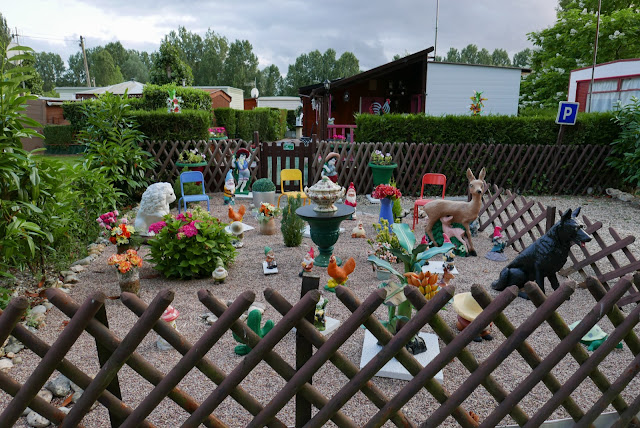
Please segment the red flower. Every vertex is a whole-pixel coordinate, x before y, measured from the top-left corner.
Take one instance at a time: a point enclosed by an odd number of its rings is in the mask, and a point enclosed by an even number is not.
[[[392,186],[384,184],[381,184],[376,187],[372,193],[372,196],[377,199],[388,198],[395,200],[395,199],[399,199],[402,195],[400,191],[396,188]]]

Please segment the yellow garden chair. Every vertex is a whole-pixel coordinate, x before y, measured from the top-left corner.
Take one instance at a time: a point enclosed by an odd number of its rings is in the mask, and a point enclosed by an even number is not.
[[[277,207],[279,207],[280,203],[280,199],[284,196],[297,198],[299,194],[302,200],[302,205],[305,205],[307,201],[310,205],[310,200],[307,195],[303,192],[302,175],[302,171],[298,169],[284,169],[280,171],[280,178],[281,194],[278,198]],[[284,192],[284,181],[298,181],[300,184],[300,190],[296,191]]]

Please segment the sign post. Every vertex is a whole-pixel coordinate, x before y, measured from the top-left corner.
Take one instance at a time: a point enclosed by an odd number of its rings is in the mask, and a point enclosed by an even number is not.
[[[556,144],[558,145],[561,144],[564,132],[564,125],[575,125],[579,106],[578,102],[561,101],[559,104],[558,113],[556,118],[555,123],[560,125],[560,127]]]

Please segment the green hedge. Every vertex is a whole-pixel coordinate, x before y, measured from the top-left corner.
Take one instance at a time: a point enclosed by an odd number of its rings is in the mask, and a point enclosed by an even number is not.
[[[420,114],[403,115],[393,114],[380,116],[368,114],[359,114],[356,119],[357,130],[355,139],[359,142],[412,142],[435,143],[490,143],[513,144],[556,144],[559,126],[555,123],[555,117],[477,116],[427,116]],[[617,138],[620,132],[619,126],[612,121],[613,113],[584,113],[579,115],[575,126],[567,126],[563,138],[563,144],[589,144],[608,145]]]
[[[64,102],[62,106],[64,118],[70,122],[72,127],[74,131],[78,131],[83,128],[84,124],[86,121],[86,116],[82,112],[82,105],[85,103],[89,103],[93,100],[86,100],[81,102],[80,101],[76,102],[68,101]]]
[[[168,90],[176,89],[176,95],[182,98],[182,109],[211,111],[212,107],[210,94],[204,90],[172,85],[160,85],[146,84],[143,90],[143,96],[140,101],[136,101],[137,105],[133,108],[152,111],[162,108],[167,109],[166,103],[168,96]]]
[[[72,125],[45,125],[42,132],[45,140],[44,141],[45,145],[68,145],[73,143],[74,139],[74,131]]]
[[[208,140],[209,136],[208,130],[212,122],[211,112],[200,110],[182,110],[180,114],[168,113],[166,110],[160,109],[154,111],[149,111],[139,110],[133,111],[133,117],[139,125],[138,129],[145,135],[147,139],[159,141],[166,140],[179,141],[196,140]]]
[[[230,138],[235,138],[236,134],[236,110],[229,108],[214,108],[213,111],[215,118],[215,123],[217,127],[224,127],[227,132],[227,136]]]

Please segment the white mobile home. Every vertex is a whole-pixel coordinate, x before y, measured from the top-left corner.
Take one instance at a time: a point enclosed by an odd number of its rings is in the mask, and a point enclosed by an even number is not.
[[[296,110],[297,108],[302,106],[302,101],[301,103],[300,97],[288,96],[271,96],[267,97],[261,97],[257,98],[257,107],[267,107],[283,109],[288,110]]]
[[[430,115],[470,115],[471,98],[475,91],[482,92],[482,97],[487,99],[484,103],[483,114],[517,115],[522,68],[503,67],[469,64],[464,64],[440,62],[427,62],[425,114]]]

